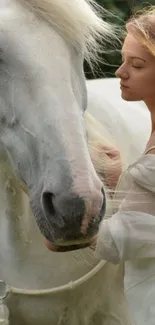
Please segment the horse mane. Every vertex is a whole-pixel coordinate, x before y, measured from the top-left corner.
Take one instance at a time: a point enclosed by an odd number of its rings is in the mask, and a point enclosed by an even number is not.
[[[89,62],[96,61],[98,57],[97,53],[101,50],[101,45],[104,46],[107,42],[111,43],[112,41],[117,39],[117,33],[115,28],[110,24],[104,21],[101,16],[107,12],[98,5],[97,5],[94,0],[17,0],[22,4],[26,5],[29,9],[33,11],[41,18],[42,18],[52,25],[53,25],[66,40],[71,42],[75,47],[83,52],[85,59]]]
[[[116,140],[111,136],[107,129],[104,128],[100,122],[96,120],[93,116],[86,111],[84,117],[85,119],[85,123],[88,137],[88,146],[91,159],[95,169],[98,175],[102,182],[103,182],[106,196],[106,200],[107,204],[105,217],[103,218],[110,218],[114,211],[114,206],[116,209],[116,205],[119,205],[120,201],[112,200],[113,193],[113,189],[109,188],[107,184],[106,183],[106,174],[109,169],[109,159],[108,161],[105,154],[104,156],[104,152],[107,153],[107,152],[104,147],[113,147],[119,151],[121,160],[120,161],[122,166],[122,170],[124,170],[126,166],[126,162],[118,145],[117,144]],[[115,177],[115,166],[111,175],[111,181],[116,178]]]
[[[113,147],[117,149],[120,153],[121,162],[123,169],[126,167],[126,162],[122,153],[116,141],[110,134],[101,124],[100,122],[96,120],[93,116],[86,111],[84,117],[85,117],[85,121],[88,137],[88,146],[91,158],[94,165],[96,171],[100,177],[103,182],[104,182],[104,175],[108,169],[107,161],[104,157],[104,150],[106,154],[106,151],[103,146],[108,147]],[[115,174],[115,169],[114,172]]]

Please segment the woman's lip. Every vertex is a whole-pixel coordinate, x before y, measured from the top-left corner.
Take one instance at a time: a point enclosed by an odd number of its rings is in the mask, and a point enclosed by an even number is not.
[[[120,84],[120,88],[129,88],[129,87],[122,84]]]

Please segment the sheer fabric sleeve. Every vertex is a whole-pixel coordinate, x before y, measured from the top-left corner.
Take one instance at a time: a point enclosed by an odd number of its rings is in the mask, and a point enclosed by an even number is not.
[[[149,154],[140,158],[137,163],[132,166],[121,178],[117,188],[114,200],[121,202],[118,211],[110,218],[102,221],[99,232],[96,249],[96,256],[113,263],[120,263],[128,260],[132,260],[151,257],[155,257],[155,155]]]

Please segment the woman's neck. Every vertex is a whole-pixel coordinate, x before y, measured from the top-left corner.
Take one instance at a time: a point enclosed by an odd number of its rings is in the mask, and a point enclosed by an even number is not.
[[[152,129],[152,134],[155,130],[155,100],[153,101],[146,101],[145,103],[150,113],[151,117]]]

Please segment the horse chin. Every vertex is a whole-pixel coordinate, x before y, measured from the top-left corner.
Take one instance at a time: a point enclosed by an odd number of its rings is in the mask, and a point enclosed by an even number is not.
[[[51,251],[56,252],[67,252],[86,248],[91,246],[90,242],[86,243],[69,245],[56,245],[46,239],[45,240],[45,244],[47,248]]]

